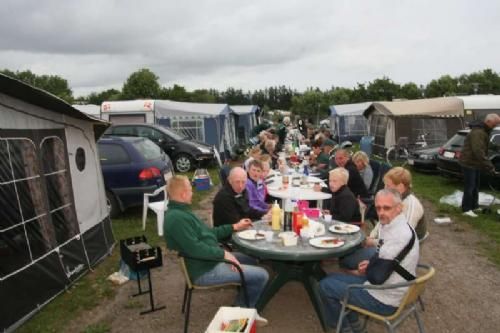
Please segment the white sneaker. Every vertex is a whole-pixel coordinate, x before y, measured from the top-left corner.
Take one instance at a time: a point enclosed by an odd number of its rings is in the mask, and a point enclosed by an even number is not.
[[[478,217],[478,215],[471,210],[468,211],[463,213],[462,215],[468,216],[474,218]]]
[[[257,327],[263,327],[267,325],[268,325],[268,320],[261,316],[257,313],[255,318]]]

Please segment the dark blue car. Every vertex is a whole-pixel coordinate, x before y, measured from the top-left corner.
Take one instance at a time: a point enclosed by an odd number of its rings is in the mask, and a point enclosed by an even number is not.
[[[156,189],[166,184],[165,179],[168,179],[169,174],[173,174],[173,167],[170,159],[159,147],[147,138],[135,137],[103,137],[98,142],[98,146],[107,199],[110,207],[110,216],[115,217],[129,207],[143,205],[143,193],[151,193]]]

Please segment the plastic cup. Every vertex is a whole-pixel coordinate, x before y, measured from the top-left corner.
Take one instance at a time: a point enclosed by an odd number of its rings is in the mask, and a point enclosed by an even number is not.
[[[328,214],[325,214],[324,217],[325,222],[331,222],[332,220],[332,215]]]
[[[265,234],[265,240],[268,242],[272,242],[274,234],[272,231],[267,231]]]

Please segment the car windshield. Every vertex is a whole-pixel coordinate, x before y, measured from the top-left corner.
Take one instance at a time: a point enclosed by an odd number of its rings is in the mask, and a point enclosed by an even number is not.
[[[178,133],[170,129],[169,129],[162,127],[161,130],[163,132],[169,136],[173,139],[178,141],[186,139],[186,137],[182,136]]]
[[[464,141],[466,137],[466,133],[457,133],[445,144],[444,148],[453,148],[462,147],[464,143]]]
[[[139,140],[132,143],[135,148],[140,152],[141,152],[145,159],[148,160],[153,160],[161,158],[161,157],[163,153],[160,147],[156,145],[156,144],[149,140]]]

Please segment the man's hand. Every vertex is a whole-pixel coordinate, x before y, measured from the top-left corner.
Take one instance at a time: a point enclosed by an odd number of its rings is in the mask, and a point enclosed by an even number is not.
[[[235,264],[239,267],[241,268],[241,265],[234,255],[230,252],[226,251],[224,251],[224,259],[229,261]],[[235,272],[239,271],[237,269],[237,268],[232,265],[231,266],[231,270]]]
[[[366,237],[364,244],[364,247],[375,247],[377,242],[375,238],[370,237]]]
[[[238,223],[233,224],[233,230],[235,231],[239,231],[244,230],[252,226],[252,222],[251,219],[247,218],[244,218],[237,222]]]
[[[358,265],[358,271],[359,275],[364,275],[366,274],[366,270],[369,262],[368,260],[362,260]]]

